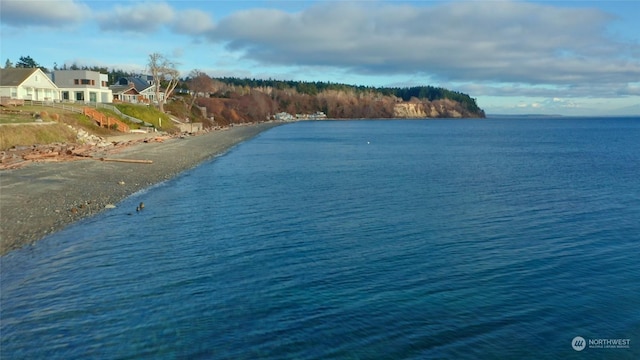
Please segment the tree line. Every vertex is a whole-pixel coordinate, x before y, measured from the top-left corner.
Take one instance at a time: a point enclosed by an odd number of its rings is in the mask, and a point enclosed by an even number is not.
[[[269,89],[278,93],[282,91],[294,91],[299,95],[306,95],[314,97],[329,93],[344,93],[356,98],[389,97],[394,97],[406,102],[415,99],[422,101],[434,101],[447,99],[460,103],[468,112],[481,114],[482,110],[478,106],[476,100],[467,94],[439,87],[429,86],[401,87],[379,87],[356,85],[317,81],[313,82],[304,81],[226,77],[212,78],[205,73],[197,69],[192,70],[186,77],[180,77],[177,68],[177,64],[161,54],[154,53],[149,55],[149,62],[145,68],[158,80],[157,90],[161,87],[169,91],[168,96],[174,90],[180,89],[184,93],[190,93],[189,109],[193,106],[198,96],[228,98],[239,93],[248,93],[253,89]],[[109,85],[115,84],[120,78],[141,75],[134,72],[98,66],[79,66],[75,63],[69,66],[65,64],[60,67],[55,62],[52,70],[89,70],[107,74]],[[14,65],[8,58],[5,63],[5,67],[32,68],[38,67],[48,72],[46,68],[42,66],[29,56],[21,56]]]
[[[288,80],[282,80],[266,79],[268,80],[228,77],[224,77],[215,79],[228,85],[252,88],[271,88],[279,90],[290,89],[294,89],[300,94],[315,96],[323,92],[330,91],[348,92],[357,95],[367,94],[369,95],[394,96],[405,101],[409,101],[413,98],[421,100],[435,101],[436,100],[448,99],[459,102],[468,110],[472,112],[478,112],[481,110],[478,106],[475,98],[471,97],[467,94],[439,87],[427,86],[405,87],[382,87],[362,86],[328,82],[311,82]]]

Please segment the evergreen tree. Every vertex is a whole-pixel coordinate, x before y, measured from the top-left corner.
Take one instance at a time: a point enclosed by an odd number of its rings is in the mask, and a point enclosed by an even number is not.
[[[29,56],[21,56],[15,66],[18,68],[35,68],[39,67],[39,65],[34,59]]]
[[[6,60],[4,68],[6,69],[13,68],[13,64],[7,57],[7,60]]]
[[[45,67],[38,64],[34,59],[29,56],[21,56],[18,61],[15,65],[16,68],[40,68],[43,72],[47,73],[48,69]]]

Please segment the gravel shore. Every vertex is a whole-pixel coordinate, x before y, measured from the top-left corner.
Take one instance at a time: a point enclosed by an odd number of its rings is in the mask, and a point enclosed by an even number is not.
[[[126,197],[140,190],[162,181],[169,179],[186,170],[194,167],[202,162],[226,151],[233,146],[281,123],[263,123],[258,125],[241,126],[186,138],[174,138],[161,142],[142,143],[123,149],[115,154],[108,154],[108,158],[125,159],[152,160],[153,164],[115,162],[86,159],[64,162],[49,162],[33,163],[23,168],[0,171],[0,255],[37,241],[79,219],[94,215],[104,210],[107,205],[115,205]]]

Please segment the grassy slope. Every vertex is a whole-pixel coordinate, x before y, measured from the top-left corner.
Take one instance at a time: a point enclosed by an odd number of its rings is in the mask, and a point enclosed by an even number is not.
[[[152,124],[158,129],[164,131],[171,131],[174,127],[174,126],[168,115],[162,113],[153,106],[141,105],[125,103],[115,104],[115,105],[122,113],[139,119]],[[162,119],[162,126],[160,126],[160,119]]]
[[[47,144],[64,142],[73,143],[76,139],[76,133],[64,124],[57,123],[50,125],[33,125],[11,126],[2,126],[0,129],[0,150],[5,150],[17,146],[27,146],[37,144]]]
[[[33,114],[40,114],[43,121],[56,121],[58,124],[48,125],[30,125],[0,126],[0,150],[6,150],[14,146],[27,146],[37,144],[47,144],[59,142],[72,142],[76,141],[75,133],[64,124],[68,124],[77,129],[81,129],[98,136],[106,136],[120,134],[111,130],[98,127],[94,122],[86,116],[57,108],[42,106],[22,106],[10,108],[11,112],[0,112],[0,124],[34,123]],[[166,115],[161,113],[155,108],[142,105],[123,104],[118,106],[122,112],[153,124],[162,130],[170,131],[175,127]],[[120,118],[111,111],[100,109],[98,110],[109,116]],[[158,118],[163,118],[162,127],[159,126]],[[122,120],[136,128],[130,122]]]

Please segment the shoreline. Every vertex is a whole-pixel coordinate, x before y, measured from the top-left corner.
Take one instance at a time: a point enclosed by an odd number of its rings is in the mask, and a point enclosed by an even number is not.
[[[236,145],[272,128],[283,124],[281,121],[234,127],[187,138],[173,138],[163,142],[139,143],[122,149],[108,156],[113,159],[136,159],[151,160],[152,164],[84,159],[61,162],[36,162],[21,168],[0,171],[0,256],[33,243],[81,219],[93,216],[106,210],[106,205],[115,205],[132,194],[173,177],[227,151]]]

